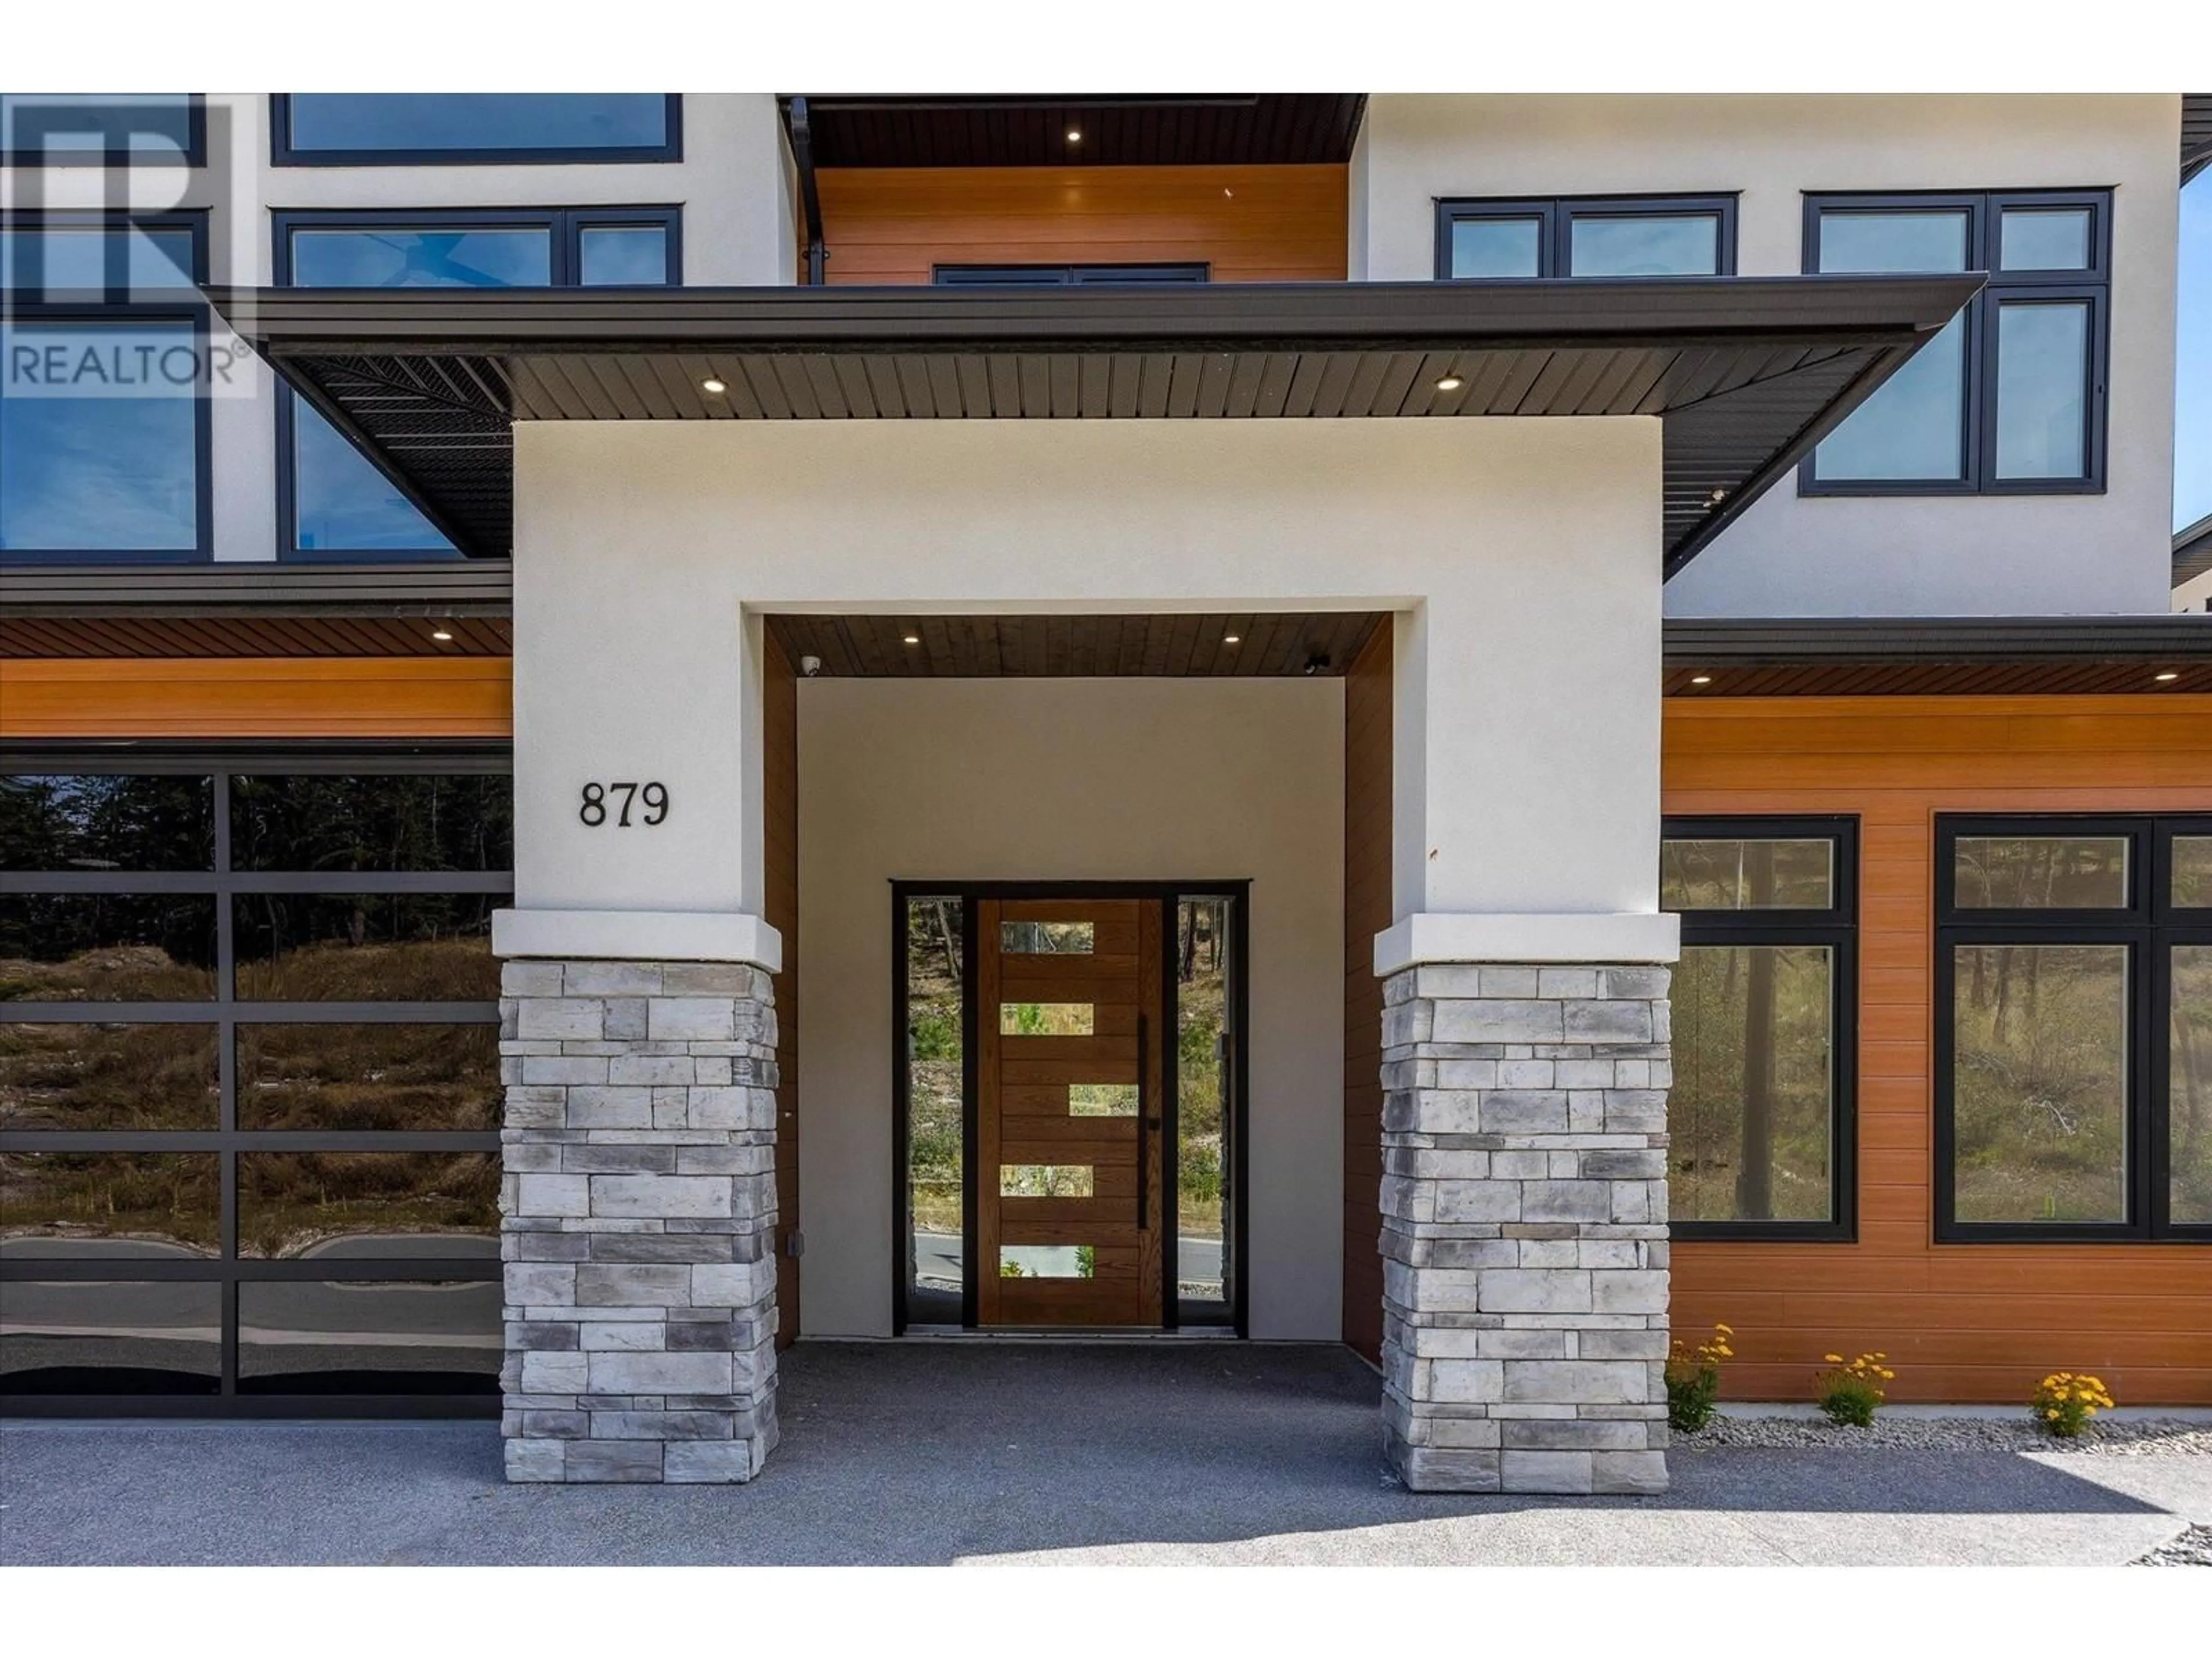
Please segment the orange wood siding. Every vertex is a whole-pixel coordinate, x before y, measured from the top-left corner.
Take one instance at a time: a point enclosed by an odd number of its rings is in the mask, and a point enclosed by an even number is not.
[[[511,663],[505,658],[0,659],[0,738],[507,738],[512,734]]]
[[[1379,1363],[1382,1332],[1382,1267],[1379,1248],[1382,982],[1373,972],[1373,940],[1392,922],[1393,629],[1387,616],[1346,673],[1345,761],[1344,1134],[1343,1340]]]
[[[1664,805],[1669,813],[1851,813],[1862,819],[1857,1242],[1853,1244],[1677,1243],[1673,1253],[1674,1329],[1692,1337],[1719,1320],[1735,1327],[1739,1359],[1727,1371],[1727,1393],[1737,1398],[1803,1398],[1823,1352],[1887,1350],[1899,1375],[1892,1399],[2016,1403],[2051,1369],[2094,1371],[2126,1403],[2212,1403],[2212,1245],[1937,1245],[1932,1243],[1933,825],[1937,812],[2212,811],[2212,696],[2144,696],[2119,697],[1877,698],[1668,701],[1665,718]]]
[[[799,1224],[797,1099],[799,1082],[798,769],[797,681],[792,663],[775,637],[763,630],[764,823],[765,853],[764,918],[781,936],[783,966],[775,979],[777,1058],[775,1170],[778,1320],[777,1346],[787,1346],[799,1329],[800,1262],[784,1246]]]
[[[1341,163],[1301,166],[825,170],[817,174],[832,284],[928,284],[936,264],[1206,264],[1215,282],[1344,280],[1347,258],[1346,169]]]

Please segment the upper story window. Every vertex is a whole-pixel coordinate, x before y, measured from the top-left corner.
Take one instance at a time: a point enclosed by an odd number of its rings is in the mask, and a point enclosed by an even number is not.
[[[670,286],[681,281],[680,212],[672,207],[283,213],[276,216],[275,279],[279,286],[367,288],[446,287]],[[286,390],[278,398],[279,544],[287,556],[333,558],[453,555],[456,550],[422,511],[320,414]]]
[[[1945,817],[1937,822],[1936,1174],[1938,1237],[1954,1241],[2212,1238],[2212,819],[2050,817],[1996,819]]]
[[[1820,445],[1801,473],[1801,491],[1812,494],[2088,493],[2103,489],[2112,192],[2091,191],[1808,197],[1804,268],[1820,273],[1990,272],[1985,290]]]
[[[1170,264],[1008,265],[981,266],[939,264],[933,268],[933,283],[945,286],[1037,287],[1052,286],[1203,283],[1209,279],[1209,268],[1204,264]]]
[[[681,160],[681,106],[679,95],[654,94],[279,94],[272,98],[272,161],[277,165],[362,166],[493,163],[671,161]]]
[[[1856,978],[1856,820],[1836,817],[1768,819],[1668,819],[1662,848],[1661,905],[1681,916],[1682,952],[1671,984],[1674,1073],[1668,1104],[1670,1218],[1677,1237],[1848,1239],[1853,1235],[1853,992]]]
[[[210,551],[208,313],[194,286],[205,274],[206,219],[198,212],[118,217],[95,213],[0,214],[0,558],[13,563],[167,561],[206,557]]]
[[[1440,278],[1683,276],[1734,274],[1736,201],[1733,196],[1441,200],[1437,205],[1437,275]]]
[[[165,162],[198,166],[204,162],[205,125],[203,99],[190,94],[34,94],[0,93],[0,161],[14,165],[101,165],[114,162]]]

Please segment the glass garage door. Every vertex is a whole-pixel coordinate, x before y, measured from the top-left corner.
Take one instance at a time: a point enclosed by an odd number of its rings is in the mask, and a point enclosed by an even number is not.
[[[228,757],[225,764],[134,763],[131,770],[33,763],[0,772],[0,1410],[488,1410],[495,1403],[499,1361],[497,964],[489,951],[490,916],[511,890],[511,789],[504,756]]]

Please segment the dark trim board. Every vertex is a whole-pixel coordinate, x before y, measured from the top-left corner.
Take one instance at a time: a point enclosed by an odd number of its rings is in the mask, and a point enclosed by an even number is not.
[[[1186,881],[928,880],[898,878],[890,882],[891,1048],[893,1137],[891,1168],[891,1329],[902,1336],[914,1323],[908,1301],[911,1212],[907,1180],[911,1078],[905,1057],[908,1018],[906,927],[908,904],[915,898],[956,897],[962,900],[963,1224],[965,1241],[977,1237],[977,1070],[979,1009],[975,994],[979,947],[975,901],[988,899],[1153,900],[1167,906],[1161,966],[1170,1030],[1178,1030],[1176,994],[1179,980],[1173,907],[1178,899],[1221,897],[1232,899],[1226,1020],[1233,1042],[1224,1130],[1231,1157],[1225,1177],[1230,1200],[1229,1272],[1224,1286],[1230,1307],[1228,1324],[1197,1316],[1200,1310],[1178,1298],[1177,1186],[1172,1157],[1178,1121],[1178,1074],[1171,1048],[1163,1048],[1163,1139],[1162,1303],[1164,1328],[1224,1328],[1240,1338],[1249,1335],[1249,952],[1250,879],[1243,878]],[[976,1329],[978,1262],[972,1249],[963,1249],[961,1325]]]

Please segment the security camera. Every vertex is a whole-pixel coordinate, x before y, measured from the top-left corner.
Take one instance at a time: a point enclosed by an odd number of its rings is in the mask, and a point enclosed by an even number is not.
[[[817,655],[808,654],[801,656],[800,664],[801,670],[805,676],[812,678],[819,674],[823,667],[823,659]]]

